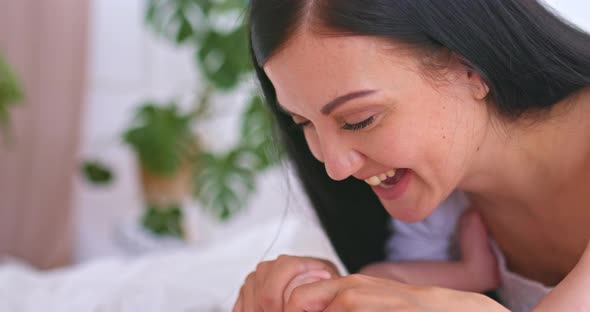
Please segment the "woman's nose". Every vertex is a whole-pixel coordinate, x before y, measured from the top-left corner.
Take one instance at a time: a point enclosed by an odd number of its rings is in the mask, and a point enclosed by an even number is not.
[[[343,180],[354,174],[356,172],[362,167],[363,161],[363,156],[358,152],[353,149],[341,149],[337,150],[331,150],[326,153],[324,151],[324,164],[329,177],[337,181]]]

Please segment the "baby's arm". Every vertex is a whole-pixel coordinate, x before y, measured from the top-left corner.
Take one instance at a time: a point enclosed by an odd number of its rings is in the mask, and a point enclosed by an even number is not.
[[[544,311],[590,311],[590,298],[589,294],[590,288],[590,242],[584,253],[579,261],[572,271],[567,275],[565,279],[558,284],[534,309],[535,312]]]
[[[471,211],[463,215],[460,222],[460,246],[462,257],[461,261],[420,261],[386,262],[372,264],[362,269],[359,273],[368,275],[396,280],[412,284],[439,286],[458,290],[476,292],[483,292],[497,288],[499,283],[496,259],[491,250],[488,241],[487,233],[481,219],[477,213]]]
[[[360,273],[383,278],[392,279],[411,284],[438,286],[458,290],[482,293],[497,288],[497,279],[492,272],[473,270],[468,266],[461,262],[431,261],[419,261],[413,262],[409,262],[388,263],[384,262],[371,265],[363,269]]]

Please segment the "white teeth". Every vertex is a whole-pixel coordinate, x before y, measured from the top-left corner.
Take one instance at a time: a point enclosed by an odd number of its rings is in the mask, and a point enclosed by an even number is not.
[[[370,178],[365,180],[365,182],[373,186],[376,186],[380,184],[381,182],[381,181],[378,176],[374,176]]]
[[[366,183],[373,186],[377,186],[381,184],[382,181],[384,181],[389,177],[391,177],[395,176],[396,171],[397,170],[394,169],[390,170],[385,173],[380,174],[375,176],[373,176],[365,180]]]

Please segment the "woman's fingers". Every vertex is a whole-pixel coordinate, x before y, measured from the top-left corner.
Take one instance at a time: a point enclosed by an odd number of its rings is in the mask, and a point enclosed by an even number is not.
[[[273,261],[265,261],[259,263],[256,268],[255,284],[256,294],[255,301],[262,307],[269,311],[273,312],[279,310],[279,306],[275,301],[271,290],[271,294],[267,294],[265,288],[265,283],[267,279],[269,270],[273,265]]]
[[[285,312],[320,312],[325,310],[336,297],[338,293],[353,286],[358,278],[355,274],[349,276],[337,279],[324,280],[300,286],[294,289],[291,294],[289,301],[285,303]]]
[[[451,290],[442,288],[411,285],[389,280],[357,274],[353,274],[343,278],[323,280],[299,286],[294,289],[285,307],[285,312],[352,312],[361,311],[365,312],[380,311],[455,311],[459,312],[484,311],[507,311],[506,309],[489,298],[479,294]]]
[[[240,312],[255,312],[262,311],[258,308],[258,304],[256,300],[256,293],[255,284],[256,274],[257,273],[253,272],[249,274],[243,287],[242,286],[243,294],[242,298],[243,300],[243,310]]]
[[[336,279],[323,280],[300,286],[294,289],[289,300],[286,304],[285,312],[313,312],[336,311],[389,311],[391,307],[398,307],[400,302],[397,297],[398,287],[412,287],[395,281],[375,278],[369,276],[358,274],[353,274],[348,276]]]
[[[264,268],[265,272],[264,276],[260,275],[257,290],[257,301],[264,309],[264,311],[275,312],[282,312],[284,304],[283,297],[288,284],[298,275],[311,270],[323,270],[328,272],[333,276],[340,276],[333,264],[324,260],[306,257],[286,256],[280,256],[275,260],[268,263],[268,267]]]
[[[244,312],[245,310],[244,304],[245,298],[245,289],[251,286],[247,284],[248,280],[248,277],[251,277],[249,276],[255,272],[251,272],[248,276],[241,287],[239,292],[238,297],[233,307],[232,312]]]
[[[329,279],[333,276],[330,273],[324,270],[313,270],[301,274],[297,276],[293,279],[291,281],[287,286],[284,293],[283,298],[283,302],[288,302],[291,294],[293,290],[297,287],[322,280]]]
[[[280,256],[275,260],[262,263],[256,268],[262,273],[257,275],[256,284],[257,294],[256,301],[265,311],[274,312],[282,312],[283,308],[283,293],[290,280],[305,270],[304,265],[297,258],[285,256]]]
[[[279,256],[276,260],[261,262],[257,267],[255,271],[249,274],[240,291],[240,293],[233,309],[234,312],[256,312],[260,311],[269,312],[283,312],[285,299],[287,299],[293,289],[300,285],[313,282],[322,279],[339,277],[340,276],[335,266],[330,262],[325,260],[307,257],[285,256]],[[297,277],[306,272],[312,272],[295,280],[287,293],[285,291],[296,276]]]
[[[240,292],[237,300],[233,307],[232,312],[243,312],[243,291],[242,293],[243,286],[240,290]]]

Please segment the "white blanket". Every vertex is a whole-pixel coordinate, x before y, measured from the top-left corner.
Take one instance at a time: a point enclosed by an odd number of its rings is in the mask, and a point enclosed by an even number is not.
[[[143,257],[136,259],[106,259],[63,270],[48,272],[39,272],[17,263],[6,263],[0,266],[0,311],[7,311],[58,311],[62,312],[137,311],[145,312],[156,311],[230,311],[245,276],[262,260],[275,258],[281,254],[303,255],[324,258],[334,261],[343,273],[343,268],[323,232],[312,221],[292,218],[283,221],[276,219],[223,240],[212,243],[208,246]]]

